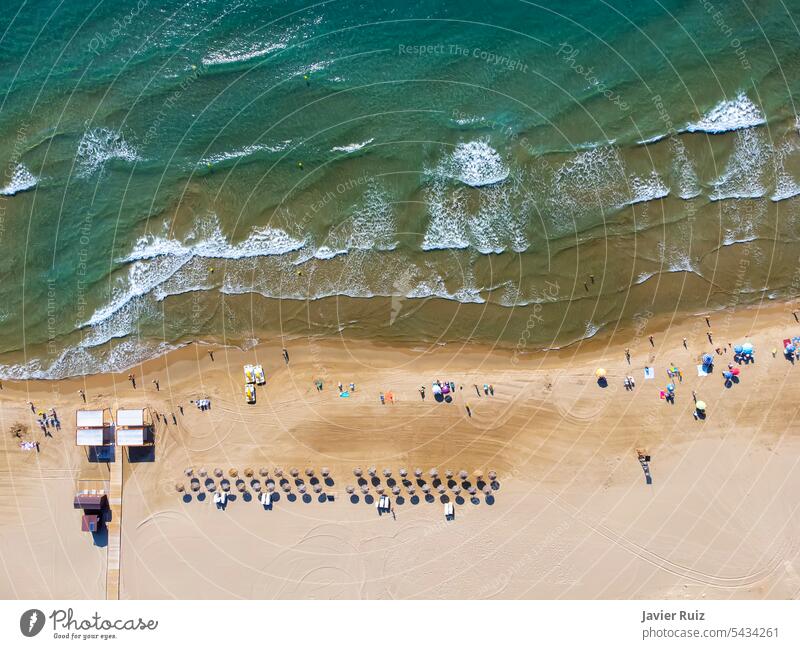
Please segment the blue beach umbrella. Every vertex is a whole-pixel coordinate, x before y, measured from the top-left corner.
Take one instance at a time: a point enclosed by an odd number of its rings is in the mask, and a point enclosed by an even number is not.
[[[731,379],[733,375],[730,371],[726,371],[724,372],[723,373],[723,377],[726,379]]]
[[[738,345],[734,346],[734,351],[737,355],[738,354],[743,352],[743,346],[741,345]]]
[[[671,383],[666,386],[666,387],[669,392],[673,392],[675,389],[675,387],[673,383]]]
[[[742,347],[742,351],[749,354],[753,352],[754,349],[752,343],[745,343]]]
[[[713,357],[709,354],[705,354],[703,357],[703,364],[705,365],[709,365],[713,364]]]
[[[788,354],[794,353],[795,349],[795,346],[791,344],[785,347],[785,352]]]

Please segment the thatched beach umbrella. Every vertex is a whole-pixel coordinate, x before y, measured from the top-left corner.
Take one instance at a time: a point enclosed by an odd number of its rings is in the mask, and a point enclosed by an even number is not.
[[[448,469],[448,470],[445,471],[445,475],[447,479],[452,479],[453,475],[453,471]]]
[[[373,466],[368,469],[368,473],[371,477],[375,477],[377,471],[376,467]]]
[[[275,467],[273,471],[276,477],[282,477],[284,473],[283,469],[280,467]]]
[[[393,495],[397,496],[399,495],[401,491],[399,486],[396,485],[392,487],[392,491]]]
[[[490,471],[489,470],[488,477],[491,481],[495,481],[497,478],[497,473],[494,471]]]
[[[353,469],[353,473],[355,477],[359,478],[363,475],[363,471],[361,467],[357,467]]]
[[[314,469],[309,467],[305,469],[305,475],[310,478],[314,476]]]
[[[253,469],[248,467],[244,471],[244,475],[247,477],[251,477],[255,474],[254,473]]]
[[[462,480],[466,480],[468,477],[468,472],[465,470],[463,469],[459,471],[459,478]]]
[[[330,469],[327,467],[322,467],[321,472],[322,476],[325,478],[329,477],[330,473]]]
[[[486,486],[483,490],[484,495],[489,496],[493,495],[493,491],[491,487],[490,486]]]
[[[313,487],[314,492],[318,494],[322,492],[323,488],[322,484],[318,482],[319,483],[314,484]]]
[[[234,478],[235,478],[238,476],[238,472],[235,468],[231,468],[228,472],[229,477]]]
[[[369,493],[370,489],[368,484],[365,484],[361,485],[361,490],[364,495],[370,494]]]
[[[423,471],[421,468],[417,468],[414,470],[414,474],[416,478],[420,478],[422,475]]]
[[[199,475],[202,477],[206,477],[207,475],[207,471],[205,468],[201,468],[199,471]]]
[[[223,472],[221,468],[215,468],[214,470],[214,474],[217,478],[221,478],[223,476]]]
[[[483,476],[483,470],[481,469],[476,469],[473,474],[476,479],[480,480]]]
[[[298,469],[293,467],[293,468],[290,469],[290,474],[292,477],[297,478],[299,474],[299,470]]]
[[[407,487],[407,493],[411,496],[413,496],[416,492],[416,488],[412,485],[411,485]]]
[[[185,491],[185,487],[184,484],[180,483],[176,483],[175,486],[176,491],[180,493],[184,492]]]
[[[399,470],[399,475],[403,478],[407,477],[408,471],[407,473],[407,469],[403,468],[402,468],[400,469]]]
[[[306,485],[303,483],[302,483],[297,486],[297,489],[300,494],[305,494],[306,492]]]
[[[468,489],[468,493],[471,495],[475,495],[477,492],[477,488],[473,486],[470,486]]]
[[[439,493],[439,494],[444,495],[446,492],[446,487],[444,484],[440,484],[437,489]]]
[[[453,487],[452,491],[457,497],[461,492],[462,491],[461,487],[456,485],[456,486]]]
[[[184,471],[185,476],[190,477],[193,475],[193,468],[189,467],[190,468],[186,468]]]
[[[265,467],[261,467],[259,470],[259,474],[263,477],[267,477],[269,475],[269,471]]]
[[[291,485],[288,481],[282,483],[281,486],[284,492],[289,493],[291,490]]]
[[[384,477],[386,478],[390,478],[392,474],[391,470],[387,469],[384,469],[383,472]]]
[[[424,484],[421,488],[424,493],[426,494],[430,493],[431,489],[431,486],[427,484]]]
[[[347,485],[345,489],[348,494],[350,495],[354,494],[355,489],[353,485]]]
[[[384,495],[385,491],[384,487],[378,487],[377,486],[376,491],[379,495]]]
[[[275,491],[275,484],[273,481],[269,481],[266,485],[267,490],[271,493]]]

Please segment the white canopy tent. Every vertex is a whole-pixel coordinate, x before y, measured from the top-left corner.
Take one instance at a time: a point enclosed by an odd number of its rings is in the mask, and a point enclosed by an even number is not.
[[[116,422],[118,427],[143,427],[145,424],[145,413],[144,409],[118,409]]]
[[[117,429],[116,434],[116,441],[118,446],[141,446],[145,445],[145,428],[127,428],[125,429]]]
[[[104,441],[103,428],[86,428],[77,430],[77,446],[102,446]]]
[[[77,413],[77,428],[103,428],[105,424],[104,419],[104,410],[79,410]]]

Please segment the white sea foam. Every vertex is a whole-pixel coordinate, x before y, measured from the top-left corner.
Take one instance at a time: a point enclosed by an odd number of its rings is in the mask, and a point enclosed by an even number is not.
[[[785,200],[800,195],[800,184],[788,171],[786,167],[786,159],[798,150],[796,146],[791,142],[784,142],[781,146],[775,147],[774,160],[775,174],[774,185],[774,189],[770,199],[774,202]]]
[[[624,203],[628,205],[660,199],[669,195],[670,191],[662,179],[654,169],[647,177],[634,176],[629,179],[630,186],[631,198]]]
[[[671,149],[673,154],[672,163],[672,171],[677,187],[677,191],[678,195],[681,199],[688,200],[701,195],[702,189],[697,174],[693,165],[689,158],[684,144],[677,138],[671,139]]]
[[[503,182],[509,176],[509,169],[503,162],[499,154],[486,141],[472,141],[456,145],[451,155],[445,160],[440,168],[444,173],[470,186],[477,187]]]
[[[26,191],[35,187],[38,182],[38,178],[32,174],[24,164],[20,163],[15,166],[8,184],[0,190],[0,195],[5,196],[12,196],[18,193]]]
[[[713,108],[698,122],[688,124],[686,130],[690,132],[698,132],[719,133],[734,130],[743,129],[765,124],[766,120],[764,115],[760,108],[751,101],[744,92],[740,92],[734,99],[724,100],[719,103]]]
[[[80,175],[88,175],[103,168],[108,161],[116,159],[130,162],[134,162],[141,159],[136,149],[125,140],[121,133],[111,129],[98,127],[85,131],[78,146],[76,158]]]
[[[261,151],[273,152],[273,153],[282,151],[288,148],[291,144],[291,140],[287,140],[280,143],[272,145],[254,144],[236,150],[223,152],[206,157],[200,160],[199,165],[203,166],[219,164],[229,160],[247,157]]]
[[[235,47],[222,49],[217,51],[208,53],[202,60],[202,63],[207,66],[220,65],[244,62],[257,58],[285,49],[288,45],[288,39],[285,41],[279,41],[271,44],[255,46],[239,49]]]
[[[737,131],[734,148],[727,163],[725,170],[719,179],[713,183],[714,189],[709,197],[713,201],[735,198],[754,198],[763,197],[767,191],[762,180],[763,172],[771,161],[768,152],[768,146],[761,135],[752,130]]]
[[[330,148],[332,152],[337,152],[352,153],[362,149],[373,142],[375,138],[371,138],[361,143],[355,143],[343,146],[338,146]]]

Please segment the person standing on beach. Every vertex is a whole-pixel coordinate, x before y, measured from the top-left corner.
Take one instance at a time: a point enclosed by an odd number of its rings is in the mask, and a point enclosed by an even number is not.
[[[472,416],[471,407],[468,401],[465,405],[466,411],[469,417],[471,418]]]
[[[133,373],[131,373],[128,375],[128,379],[131,383],[134,389],[136,388],[136,382],[135,377]]]
[[[652,335],[649,336],[649,341],[652,347],[654,347],[654,339]]]
[[[710,319],[711,318],[707,317],[705,319],[708,327],[710,328]]]
[[[683,345],[685,349],[688,349],[687,340],[684,336],[683,341]]]
[[[626,347],[625,352],[625,356],[628,363],[630,366],[631,360],[630,349]]]
[[[290,364],[289,363],[289,357],[288,350],[285,348],[282,349],[282,354],[286,365]]]
[[[83,403],[86,403],[86,398],[85,393],[83,389],[79,389],[78,392],[83,401]]]
[[[182,405],[179,405],[178,407],[181,415],[183,416],[184,414],[184,410]]]
[[[152,383],[155,385],[157,391],[160,391],[159,381],[157,379],[153,379]]]
[[[175,414],[173,413],[171,413],[172,419],[174,424],[177,425],[177,419]]]
[[[481,396],[480,391],[477,385],[478,384],[474,384],[474,386],[476,393],[479,397]]]
[[[425,400],[425,387],[424,385],[419,388],[419,392],[423,401]]]
[[[710,344],[714,344],[713,343],[712,331],[709,330],[707,333],[707,336]]]
[[[212,362],[214,362],[214,359],[213,350],[210,350],[207,352]]]
[[[489,387],[489,389],[491,396],[494,396],[494,389],[492,384],[490,384]]]

